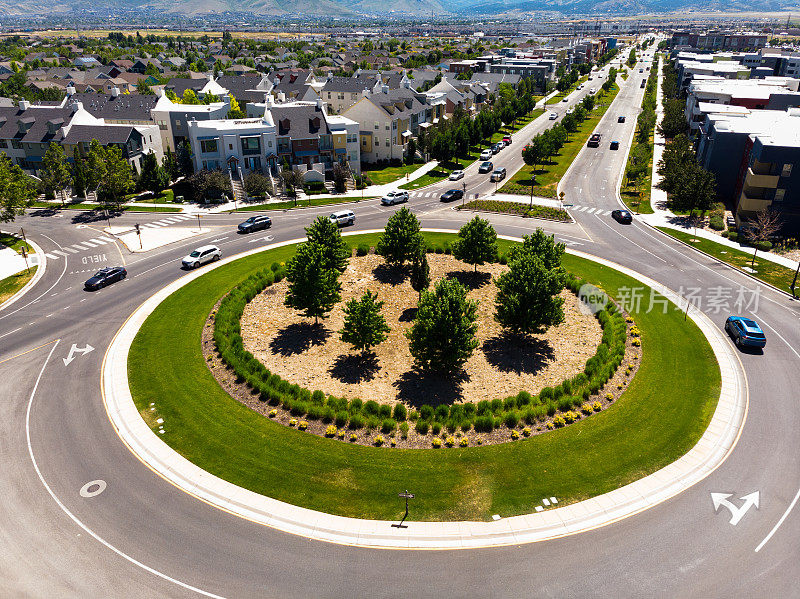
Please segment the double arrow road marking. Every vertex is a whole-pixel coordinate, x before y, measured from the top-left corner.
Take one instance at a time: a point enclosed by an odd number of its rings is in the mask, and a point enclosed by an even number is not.
[[[740,498],[744,503],[738,507],[727,499],[734,495],[731,493],[711,493],[711,497],[714,505],[715,512],[718,512],[720,507],[725,507],[730,511],[731,515],[730,524],[735,526],[739,523],[753,505],[757,510],[759,506],[759,492],[756,491]]]
[[[69,365],[75,358],[75,354],[78,353],[85,355],[94,350],[92,346],[88,344],[82,348],[78,348],[76,344],[73,343],[71,347],[68,355],[66,358],[62,358],[65,366]]]

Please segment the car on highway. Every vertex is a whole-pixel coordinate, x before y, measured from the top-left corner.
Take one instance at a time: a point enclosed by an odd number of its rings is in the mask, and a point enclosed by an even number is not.
[[[623,123],[626,121],[626,117],[624,115],[620,115],[619,117],[618,115],[618,123]]]
[[[355,216],[352,210],[342,210],[333,213],[329,216],[329,220],[330,220],[339,226],[353,225],[355,222]]]
[[[497,167],[492,173],[490,177],[490,181],[494,182],[503,180],[506,176],[506,167]]]
[[[551,112],[549,115],[549,120],[555,120],[558,118],[558,114],[554,112]]]
[[[85,281],[84,288],[87,290],[93,291],[99,289],[115,282],[120,281],[126,278],[127,272],[125,268],[120,266],[116,266],[114,267],[108,267],[100,269],[97,273]]]
[[[238,232],[243,233],[249,233],[257,230],[266,229],[271,227],[271,219],[269,216],[261,215],[257,215],[249,218],[238,225]]]
[[[614,141],[611,141],[609,146],[610,150],[618,150],[620,145],[620,142],[616,140],[612,140]]]
[[[480,174],[484,174],[492,171],[494,167],[492,162],[487,160],[480,165],[478,171]]]
[[[456,170],[452,171],[447,180],[454,181],[464,178],[464,171],[462,170]]]
[[[491,159],[494,154],[491,149],[487,149],[483,151],[482,151],[479,158],[481,160],[487,160]]]
[[[599,147],[599,146],[601,139],[601,134],[597,133],[595,133],[591,135],[587,144],[588,147]]]
[[[622,224],[631,224],[633,219],[632,218],[632,214],[627,210],[612,210],[611,216],[618,222]]]
[[[181,262],[183,267],[189,269],[197,268],[203,264],[213,261],[219,260],[221,257],[221,250],[217,247],[213,245],[207,245],[198,248],[182,259]]]
[[[409,198],[408,192],[406,191],[395,190],[389,192],[381,198],[381,205],[393,205],[404,202],[408,202]]]
[[[448,202],[453,201],[459,200],[459,199],[463,198],[463,191],[460,189],[449,189],[443,193],[440,197],[440,201]]]
[[[746,317],[738,316],[729,316],[726,321],[725,325],[725,329],[739,348],[747,347],[762,348],[766,346],[766,338],[760,326],[753,320]]]
[[[512,144],[512,138],[509,136],[505,136],[502,138],[502,142],[506,145],[504,146],[508,146]]]

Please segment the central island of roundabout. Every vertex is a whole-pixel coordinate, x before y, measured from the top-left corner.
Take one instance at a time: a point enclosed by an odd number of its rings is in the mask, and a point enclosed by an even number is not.
[[[572,534],[614,522],[666,500],[707,476],[732,451],[747,413],[746,385],[729,343],[704,313],[684,312],[675,293],[638,274],[598,258],[567,251],[561,260],[564,273],[564,322],[523,341],[497,330],[493,316],[494,286],[522,240],[498,238],[498,260],[473,272],[450,255],[456,231],[423,231],[431,268],[431,290],[439,279],[461,279],[470,298],[479,297],[477,346],[457,373],[431,374],[412,365],[405,333],[414,325],[417,294],[408,285],[408,268],[384,268],[375,253],[382,231],[343,236],[351,254],[344,273],[341,295],[323,325],[304,324],[283,307],[286,266],[304,240],[294,240],[226,259],[206,270],[190,273],[147,300],[119,331],[104,360],[103,393],[109,415],[121,438],[138,457],[177,487],[217,507],[280,530],[321,540],[374,547],[465,548],[530,542]],[[345,356],[339,336],[344,302],[368,289],[386,297],[387,346],[364,354]],[[402,491],[414,493],[407,529],[392,527],[403,515]],[[354,395],[364,380],[374,382],[375,397]],[[321,386],[308,389],[297,381]]]

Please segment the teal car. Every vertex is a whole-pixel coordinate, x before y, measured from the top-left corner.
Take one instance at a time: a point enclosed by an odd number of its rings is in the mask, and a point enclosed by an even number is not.
[[[745,317],[737,316],[731,316],[726,320],[725,327],[726,331],[740,348],[746,347],[763,348],[766,344],[766,338],[760,326],[753,320]]]

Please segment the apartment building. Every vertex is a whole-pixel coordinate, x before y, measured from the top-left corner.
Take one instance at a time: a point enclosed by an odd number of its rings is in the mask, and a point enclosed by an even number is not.
[[[224,95],[221,102],[216,102],[211,104],[194,105],[173,103],[162,90],[162,94],[151,111],[152,119],[158,127],[161,133],[163,148],[170,148],[173,152],[180,143],[189,141],[189,134],[188,125],[189,121],[216,120],[225,119],[230,109],[230,100],[228,96]]]
[[[673,32],[670,42],[670,47],[687,47],[705,50],[753,50],[764,47],[767,42],[767,34],[754,32],[714,32],[700,33],[684,31]]]
[[[190,120],[188,124],[188,134],[195,170],[224,170],[228,168],[235,171],[240,167],[245,172],[255,171],[260,172],[266,169],[275,170],[278,163],[276,128],[271,115],[268,111],[262,118],[253,118],[234,120],[223,119],[203,120]]]

